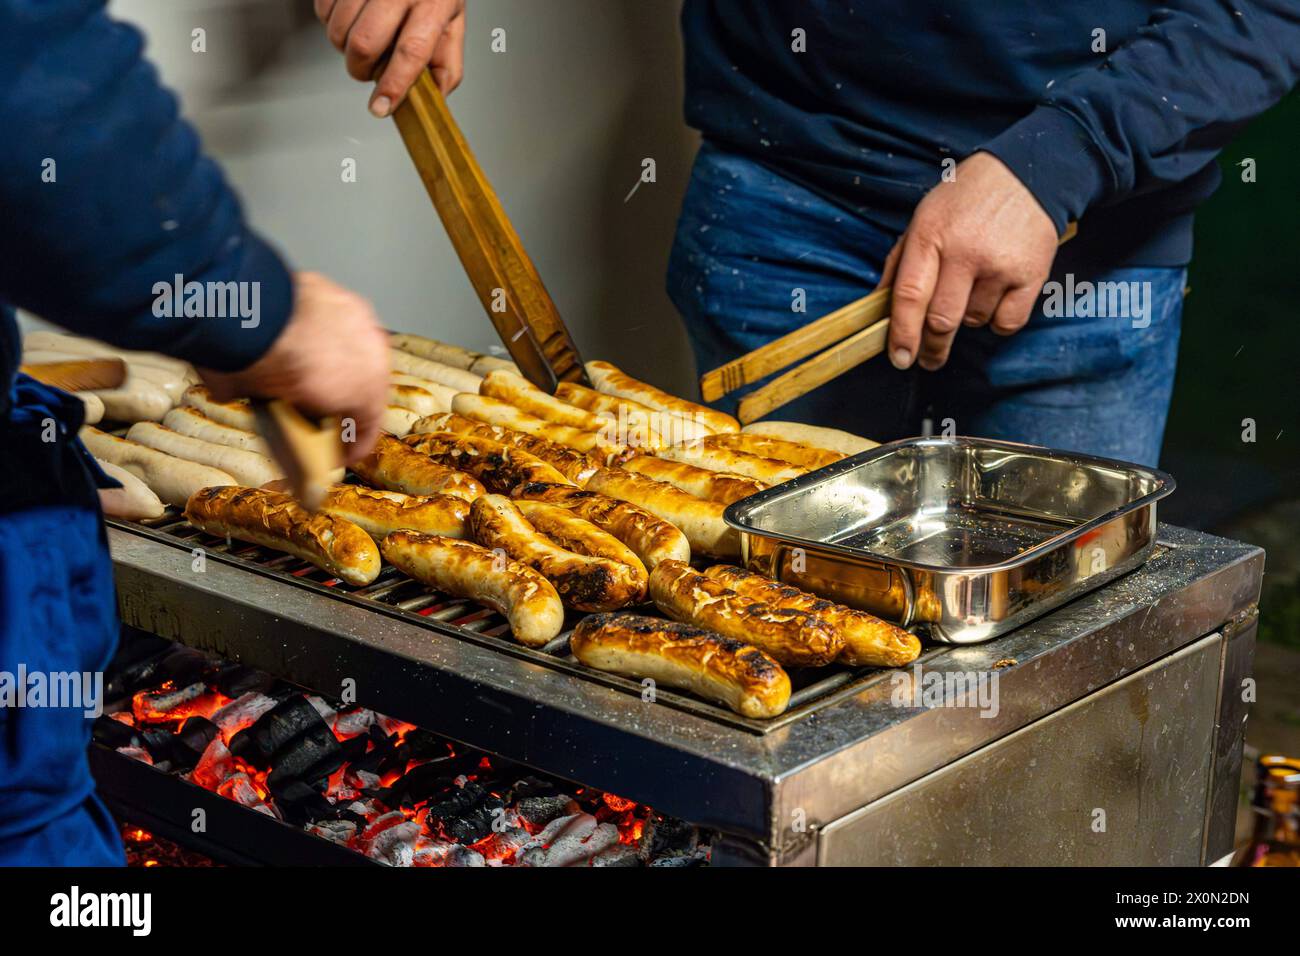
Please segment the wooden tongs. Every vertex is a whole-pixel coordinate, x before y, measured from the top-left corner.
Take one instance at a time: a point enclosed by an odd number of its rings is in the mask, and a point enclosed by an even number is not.
[[[887,342],[893,290],[887,285],[788,334],[704,374],[699,382],[704,401],[713,401],[744,386],[751,384],[823,349],[821,353],[784,373],[740,400],[737,415],[741,422],[747,424],[821,386],[883,352]],[[1069,223],[1058,244],[1065,244],[1077,231],[1076,223]]]
[[[514,361],[529,381],[551,394],[560,381],[588,383],[579,352],[529,256],[467,144],[429,70],[423,72],[393,115],[408,151],[485,310]]]

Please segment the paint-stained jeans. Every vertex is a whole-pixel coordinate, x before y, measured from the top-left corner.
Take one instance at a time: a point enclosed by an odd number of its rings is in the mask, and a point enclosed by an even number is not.
[[[1185,274],[1182,268],[1089,269],[1086,263],[1068,263],[1063,252],[1050,279],[1064,284],[1071,271],[1078,305],[1079,282],[1139,283],[1146,312],[1101,318],[1076,314],[1098,309],[1056,307],[1044,296],[1027,326],[1011,338],[965,327],[958,333],[949,363],[939,372],[898,371],[881,355],[768,416],[838,427],[881,441],[919,435],[927,418],[938,433],[949,418],[956,433],[1033,443],[1153,465],[1158,459],[1175,373]],[[699,371],[709,370],[870,292],[879,280],[881,266],[896,237],[752,160],[705,143],[698,156],[685,200],[669,265],[668,292],[687,323]],[[717,404],[731,412],[741,391]],[[793,308],[802,296],[804,312]]]

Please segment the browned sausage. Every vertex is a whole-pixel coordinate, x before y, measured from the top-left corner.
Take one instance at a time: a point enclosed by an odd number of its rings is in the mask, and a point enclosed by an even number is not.
[[[596,473],[588,482],[588,489],[630,502],[672,523],[686,535],[693,552],[724,557],[738,557],[740,553],[740,539],[737,531],[726,524],[723,515],[726,506],[721,503],[700,499],[664,482],[618,468],[606,468]]]
[[[660,610],[673,619],[714,630],[725,636],[750,643],[760,648],[785,666],[820,666],[832,662],[844,647],[843,638],[833,626],[804,611],[776,608],[745,597],[680,562],[666,561],[655,568],[650,577],[650,595]]]
[[[641,508],[605,495],[558,484],[528,483],[517,488],[513,497],[550,503],[563,507],[607,532],[626,545],[638,556],[647,569],[652,569],[661,561],[673,559],[689,562],[691,552],[689,543],[682,531],[672,524]]]
[[[598,614],[587,617],[577,625],[569,643],[574,656],[584,665],[638,679],[648,678],[666,686],[685,689],[707,699],[719,701],[741,715],[753,718],[770,718],[780,715],[787,708],[791,690],[789,677],[775,660],[759,649],[694,626],[631,614]]]
[[[631,459],[620,466],[625,470],[668,483],[692,495],[726,505],[754,494],[766,488],[765,484],[755,479],[739,475],[731,475],[702,468],[689,464],[648,455],[642,455]]]
[[[328,514],[308,512],[288,495],[257,488],[222,486],[202,489],[192,495],[185,508],[185,517],[190,523],[209,534],[237,539],[294,555],[354,585],[370,584],[377,576],[381,566],[379,549],[367,533],[351,522]]]
[[[459,469],[475,476],[493,493],[507,494],[519,484],[531,481],[541,481],[562,484],[571,484],[559,471],[534,455],[493,440],[471,436],[460,436],[437,434],[415,434],[403,440],[409,447],[447,467]]]
[[[847,457],[839,452],[783,439],[741,432],[713,436],[703,444],[743,451],[759,457],[784,461],[809,470],[819,469]]]
[[[370,455],[351,466],[354,473],[371,486],[414,495],[447,494],[471,501],[487,492],[483,484],[465,472],[441,464],[390,435],[381,434],[374,450]]]
[[[853,666],[895,667],[910,663],[920,655],[920,641],[905,630],[864,612],[852,609],[790,586],[783,585],[765,576],[732,566],[719,565],[706,569],[705,575],[744,596],[776,607],[809,612],[836,628],[844,639],[844,648],[837,659],[841,662]]]
[[[486,438],[506,444],[536,456],[554,467],[578,487],[584,487],[591,476],[602,466],[592,458],[574,449],[508,428],[476,421],[454,413],[446,413],[422,419],[414,424],[413,433],[436,433]]]
[[[567,606],[586,611],[609,611],[643,601],[646,593],[646,576],[643,566],[638,568],[605,558],[576,553],[555,545],[533,527],[510,498],[499,495],[487,495],[477,500],[471,507],[470,528],[475,541],[487,548],[500,549],[515,560],[539,572],[553,584]]]
[[[445,594],[477,601],[494,609],[506,616],[516,639],[526,645],[539,648],[558,636],[563,626],[564,610],[555,588],[539,572],[471,542],[410,531],[397,531],[385,537],[381,545],[384,558],[409,576]]]
[[[412,496],[397,492],[339,483],[328,489],[319,510],[353,522],[377,540],[396,530],[412,530],[430,534],[459,538],[468,537],[467,524],[470,504],[462,498],[449,495]]]

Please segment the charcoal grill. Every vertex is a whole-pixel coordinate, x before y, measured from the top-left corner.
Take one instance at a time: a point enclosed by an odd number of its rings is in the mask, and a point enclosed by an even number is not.
[[[582,667],[568,653],[567,632],[541,650],[514,644],[503,618],[486,608],[428,591],[389,568],[367,588],[352,588],[289,556],[204,536],[172,513],[147,525],[109,521],[122,620],[130,626],[256,667],[330,697],[351,681],[359,703],[557,777],[615,792],[722,834],[714,849],[714,864],[783,865],[865,863],[1200,863],[1230,852],[1245,711],[1237,685],[1249,674],[1263,555],[1258,548],[1162,525],[1157,550],[1146,566],[1002,638],[977,647],[934,648],[920,658],[920,671],[834,670],[796,687],[789,711],[774,721],[751,720],[687,695],[662,691],[646,702],[639,683]],[[970,706],[912,705],[900,681],[997,673],[1000,703],[994,716]],[[1108,808],[1109,829],[1099,835],[1089,827],[1097,807]]]

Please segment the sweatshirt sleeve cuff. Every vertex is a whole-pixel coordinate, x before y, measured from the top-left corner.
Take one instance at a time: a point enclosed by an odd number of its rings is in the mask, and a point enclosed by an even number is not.
[[[293,307],[294,294],[292,277],[276,252],[251,231],[245,230],[240,241],[242,245],[239,267],[233,275],[227,272],[219,277],[206,276],[176,278],[170,283],[162,283],[155,287],[155,308],[170,309],[173,319],[186,315],[186,305],[196,295],[206,295],[208,303],[219,303],[215,312],[204,309],[202,316],[183,319],[186,331],[167,348],[168,353],[200,367],[226,372],[243,370],[261,358],[269,349],[289,320]],[[171,302],[162,301],[169,295]]]
[[[1049,216],[1060,235],[1070,221],[1079,219],[1088,207],[1105,196],[1113,180],[1105,158],[1083,126],[1067,113],[1053,106],[1038,106],[1034,111],[978,148],[995,156],[1007,166],[1031,192]]]

